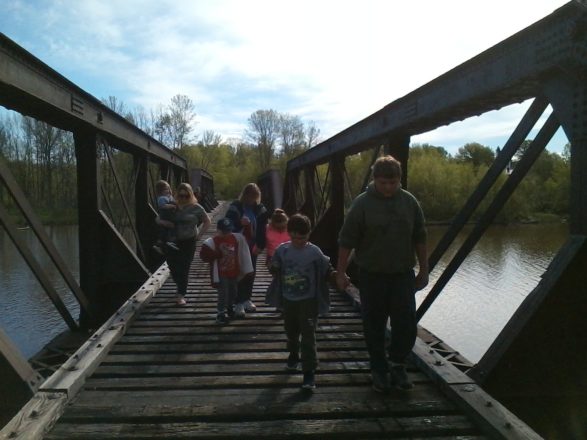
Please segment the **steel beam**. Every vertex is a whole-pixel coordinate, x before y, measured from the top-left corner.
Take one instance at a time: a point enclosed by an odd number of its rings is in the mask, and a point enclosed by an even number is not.
[[[0,105],[51,124],[59,128],[74,132],[81,129],[91,129],[101,133],[108,138],[111,143],[121,150],[132,152],[144,151],[155,159],[168,162],[181,169],[187,169],[186,160],[135,126],[103,104],[97,99],[64,77],[8,38],[5,34],[0,33]]]
[[[403,97],[392,102],[382,109],[288,162],[287,170],[291,171],[312,164],[326,163],[333,154],[354,154],[384,142],[388,137],[398,133],[410,136],[426,132],[439,127],[512,104],[521,102],[541,94],[545,80],[565,70],[587,70],[587,9],[584,1],[571,1],[548,16]]]

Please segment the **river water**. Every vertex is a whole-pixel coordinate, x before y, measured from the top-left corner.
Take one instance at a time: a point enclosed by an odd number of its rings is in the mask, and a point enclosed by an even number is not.
[[[423,318],[422,324],[474,363],[478,361],[525,297],[536,285],[552,259],[567,237],[566,225],[549,225],[492,226],[475,248]],[[13,342],[27,358],[36,353],[55,336],[66,329],[66,325],[5,232],[0,229],[0,326]],[[24,230],[19,232],[54,283],[72,316],[77,319],[79,310],[75,299],[63,283],[59,274],[30,230]],[[79,279],[77,227],[73,226],[47,228],[50,236],[75,277]],[[419,304],[462,241],[461,236],[432,272],[430,286],[416,295]],[[430,248],[440,239],[445,228],[432,225],[429,229]]]

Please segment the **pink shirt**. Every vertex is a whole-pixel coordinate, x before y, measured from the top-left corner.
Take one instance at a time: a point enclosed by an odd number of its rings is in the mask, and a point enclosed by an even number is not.
[[[276,248],[282,243],[290,241],[290,238],[287,230],[281,231],[276,230],[269,224],[266,230],[266,251],[268,257],[272,257],[274,253]]]

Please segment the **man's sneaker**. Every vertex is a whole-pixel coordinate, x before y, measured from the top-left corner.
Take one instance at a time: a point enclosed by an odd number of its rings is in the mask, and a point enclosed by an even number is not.
[[[186,300],[182,297],[178,297],[176,301],[177,305],[181,305],[182,306],[187,304]]]
[[[301,388],[305,390],[312,390],[316,388],[315,381],[315,376],[314,371],[310,371],[308,372],[304,372],[303,375],[303,382]]]
[[[179,248],[176,243],[169,241],[165,243],[167,247],[168,247],[174,250],[178,251],[179,249]]]
[[[250,300],[247,300],[243,303],[245,312],[250,313],[255,312],[257,308],[256,307],[254,303],[249,299]]]
[[[290,353],[287,360],[286,368],[287,370],[294,371],[298,370],[299,364],[299,355],[296,353]]]
[[[243,303],[239,303],[234,306],[234,317],[237,318],[244,318],[245,316],[245,311]]]
[[[404,391],[408,390],[413,388],[413,383],[409,379],[404,365],[394,365],[391,369],[391,376],[392,382],[396,389]]]
[[[372,388],[376,391],[380,393],[385,393],[389,392],[390,386],[389,380],[387,372],[381,371],[374,371],[374,369],[371,373],[372,381]]]
[[[229,321],[225,313],[218,313],[216,319],[216,324],[223,325],[229,324],[228,323]]]
[[[152,249],[156,251],[158,254],[163,255],[164,255],[164,252],[162,248],[158,245],[154,245],[153,247],[152,245]]]

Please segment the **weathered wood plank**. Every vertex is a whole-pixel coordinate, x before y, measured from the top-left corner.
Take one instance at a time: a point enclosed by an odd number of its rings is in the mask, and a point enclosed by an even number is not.
[[[413,351],[415,363],[428,373],[432,378],[436,378],[438,383],[447,394],[456,398],[454,402],[484,427],[489,432],[497,438],[514,439],[542,439],[530,427],[497,401],[490,396],[469,377],[445,360],[439,355],[431,351],[423,341],[417,340]]]
[[[348,438],[355,439],[360,435],[383,434],[407,437],[432,433],[459,435],[460,434],[469,434],[476,429],[462,416],[447,415],[417,418],[366,418],[307,420],[294,420],[264,421],[223,423],[204,422],[147,424],[90,424],[76,425],[58,424],[46,439],[60,439],[64,438],[89,440],[99,438],[135,439],[184,438],[196,439],[201,438],[229,439],[236,438],[266,438],[277,439],[303,436],[328,439],[337,438]]]
[[[169,276],[169,270],[165,264],[143,284],[123,305],[118,312],[103,324],[86,343],[81,346],[71,358],[67,361],[49,378],[41,385],[40,390],[49,392],[56,391],[66,392],[70,397],[77,393],[87,378],[107,355],[108,351],[124,333],[126,326],[130,324],[138,312],[150,299]]]
[[[128,422],[136,423],[143,422],[155,423],[188,421],[274,420],[278,418],[333,418],[403,416],[419,416],[445,414],[454,414],[457,408],[438,392],[429,386],[422,387],[408,398],[396,392],[385,396],[376,393],[369,388],[359,387],[344,387],[346,393],[352,392],[353,399],[349,399],[347,394],[331,388],[318,388],[311,397],[296,389],[284,388],[268,394],[266,389],[244,390],[248,393],[213,393],[181,394],[171,391],[132,392],[88,392],[83,402],[78,400],[68,408],[67,412],[60,420],[67,423]],[[117,405],[112,405],[112,399],[116,399]]]
[[[125,335],[118,341],[117,345],[120,346],[139,343],[147,345],[164,343],[168,344],[181,343],[193,343],[206,342],[212,344],[219,342],[260,342],[277,341],[286,342],[286,337],[284,333],[278,334],[267,334],[264,332],[257,335],[244,334],[238,333],[208,334],[183,335],[179,336],[167,335],[160,336],[154,335],[140,335],[136,336],[130,335]],[[316,334],[317,342],[331,340],[357,340],[364,341],[363,335],[357,332],[333,333],[320,332]]]
[[[217,342],[213,344],[208,343],[170,344],[128,344],[112,347],[110,354],[159,353],[173,352],[178,353],[204,353],[227,352],[242,352],[253,351],[257,352],[270,351],[284,351],[286,347],[284,342],[264,342],[256,341],[254,345],[240,342],[231,343],[229,342]],[[363,341],[334,341],[320,341],[317,345],[319,351],[336,350],[357,350],[366,349],[365,345]]]
[[[13,418],[0,432],[0,440],[16,439],[29,440],[33,440],[42,439],[61,414],[67,402],[67,395],[62,393],[55,393],[37,392],[31,399]]]
[[[196,374],[200,375],[239,374],[284,374],[289,371],[284,368],[285,363],[240,363],[224,364],[220,366],[217,364],[200,364],[195,367],[189,364],[171,365],[147,364],[148,365],[125,364],[109,365],[103,364],[97,368],[92,377],[95,378],[118,377],[134,377],[154,375],[155,376],[190,376]],[[350,372],[370,372],[369,361],[343,361],[341,362],[320,362],[319,368],[321,373],[332,373],[345,371]]]
[[[230,353],[196,354],[164,354],[108,355],[104,360],[104,364],[125,363],[191,364],[210,363],[226,364],[224,363],[242,363],[254,361],[263,362],[276,362],[284,364],[288,355],[284,352],[279,352],[256,353],[252,352]],[[338,351],[334,352],[325,352],[319,353],[319,357],[320,361],[332,360],[347,361],[368,361],[368,356],[366,351]]]
[[[156,389],[166,390],[175,389],[195,389],[264,387],[268,388],[279,387],[300,387],[302,380],[302,373],[292,374],[246,375],[234,375],[199,376],[195,371],[193,376],[169,377],[143,377],[91,378],[86,381],[85,388],[91,390],[125,390]],[[367,387],[371,385],[370,374],[360,373],[351,374],[347,372],[343,374],[322,374],[317,371],[316,378],[317,386],[363,385]],[[430,380],[420,372],[408,372],[410,379],[415,383]]]

